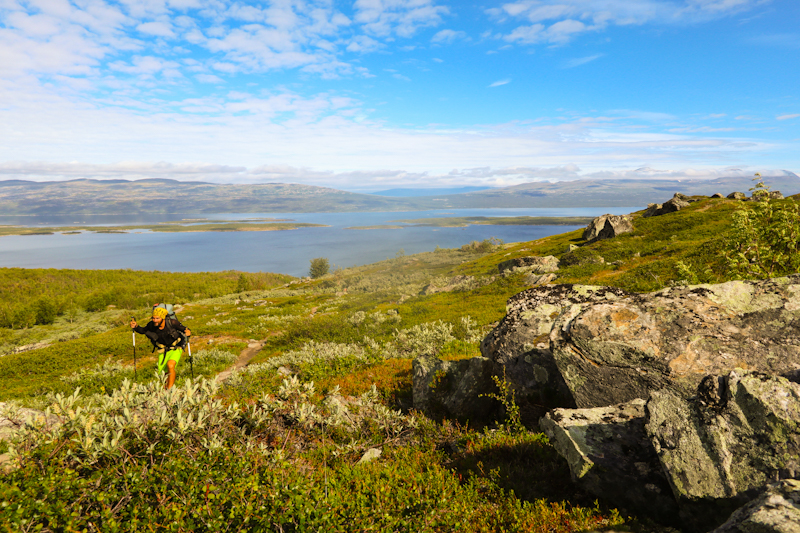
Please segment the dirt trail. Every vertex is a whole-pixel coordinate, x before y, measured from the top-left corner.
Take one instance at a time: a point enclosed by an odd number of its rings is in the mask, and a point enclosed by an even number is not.
[[[249,342],[248,347],[241,352],[236,362],[229,368],[220,373],[216,376],[215,381],[222,382],[228,378],[233,372],[242,368],[248,364],[263,347],[266,343],[268,339],[263,339],[259,341],[250,343]]]

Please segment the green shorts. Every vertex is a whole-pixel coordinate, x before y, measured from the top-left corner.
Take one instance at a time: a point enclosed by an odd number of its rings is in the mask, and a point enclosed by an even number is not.
[[[180,360],[182,353],[182,348],[176,348],[163,353],[159,354],[158,369],[161,372],[165,372],[167,368],[167,362],[171,360],[175,361],[176,365]]]

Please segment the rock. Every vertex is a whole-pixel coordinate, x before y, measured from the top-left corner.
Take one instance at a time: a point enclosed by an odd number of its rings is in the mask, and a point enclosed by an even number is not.
[[[415,408],[437,418],[443,417],[482,422],[488,422],[496,409],[496,401],[479,395],[496,392],[496,387],[492,379],[495,366],[492,360],[482,357],[453,361],[445,361],[429,355],[424,355],[412,361],[413,381],[413,402]]]
[[[685,397],[692,394],[707,373],[724,374],[737,367],[790,377],[800,376],[800,275],[762,281],[733,281],[722,284],[669,288],[650,294],[630,294],[617,290],[572,286],[568,289],[544,286],[516,295],[508,317],[484,340],[483,354],[498,360],[496,352],[502,352],[501,362],[513,359],[512,353],[525,353],[524,342],[545,346],[544,331],[550,326],[549,353],[540,350],[537,362],[551,354],[576,406],[581,408],[618,404],[637,398],[647,398],[650,391],[668,388]],[[536,309],[535,305],[551,301],[567,292],[582,292],[587,296],[581,301],[573,300]]]
[[[778,199],[776,200],[784,199],[784,197],[780,191],[769,191],[768,196],[771,199]]]
[[[382,452],[379,448],[370,448],[365,452],[356,464],[364,464],[368,463],[377,459],[381,456]]]
[[[552,256],[539,257],[533,256],[521,257],[504,261],[498,264],[498,269],[500,273],[522,269],[530,270],[531,273],[538,274],[548,273],[557,271],[559,267],[559,261],[556,257]]]
[[[754,191],[750,198],[747,198],[746,201],[778,200],[785,198],[780,191],[768,191],[763,189],[761,190]]]
[[[708,376],[702,382],[696,397],[687,399],[670,390],[653,391],[648,403],[646,428],[680,508],[680,515],[685,526],[692,530],[706,531],[719,525],[736,509],[764,489],[770,481],[793,478],[800,475],[800,385],[779,377],[737,369],[725,377]]]
[[[557,275],[552,273],[546,274],[528,274],[524,279],[525,284],[533,286],[543,284],[549,283],[557,279]]]
[[[711,196],[712,199],[720,199],[725,198],[723,197],[725,196],[720,193],[716,193]]]
[[[595,496],[603,498],[640,516],[649,516],[663,523],[677,525],[678,509],[668,482],[661,469],[656,452],[645,431],[645,400],[638,399],[627,403],[614,406],[586,409],[555,409],[541,419],[540,426],[558,453],[567,460],[573,480],[582,488]]]
[[[520,400],[529,397],[537,403],[550,407],[575,407],[574,400],[557,366],[550,350],[550,332],[555,320],[574,306],[579,306],[587,302],[610,300],[626,297],[630,294],[618,288],[565,285],[535,287],[512,296],[507,303],[507,314],[500,322],[481,342],[481,355],[505,367],[507,378],[520,394]]]
[[[573,244],[569,244],[566,250],[565,249],[565,253],[568,253],[578,249],[580,247],[578,246]]]
[[[53,426],[61,423],[61,417],[54,415],[47,416],[44,412],[33,409],[17,407],[6,403],[0,402],[0,440],[9,440],[16,432],[25,427],[36,427],[44,425]]]
[[[612,238],[625,233],[633,232],[633,227],[632,220],[630,215],[613,215],[607,214],[596,218],[590,223],[584,231],[582,236],[584,240],[591,241]]]
[[[788,479],[768,486],[767,490],[757,498],[734,512],[726,522],[711,533],[800,533],[800,480]]]
[[[739,192],[731,192],[727,197],[727,199],[744,200],[746,197],[745,193]]]
[[[669,213],[674,212],[689,206],[693,202],[698,201],[698,199],[689,197],[680,193],[675,193],[672,199],[662,204],[649,204],[642,216],[646,218],[654,216],[658,216]]]

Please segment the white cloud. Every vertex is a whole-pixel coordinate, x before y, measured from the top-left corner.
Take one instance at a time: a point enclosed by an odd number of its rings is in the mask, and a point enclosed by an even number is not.
[[[572,59],[565,62],[562,68],[567,69],[574,68],[586,64],[595,60],[603,56],[605,54],[596,54],[588,56]]]
[[[784,114],[786,115],[781,115],[776,117],[776,120],[780,120],[779,121],[792,119],[800,117],[800,114]]]
[[[508,84],[513,80],[509,79],[502,79],[504,80],[499,80],[492,83],[487,87],[493,88],[491,87],[496,87]]]
[[[384,37],[395,35],[402,37],[411,37],[421,28],[438,26],[442,21],[442,17],[450,11],[446,6],[436,5],[435,0],[355,0],[354,7],[356,12],[355,21],[361,25],[365,31],[373,35]]]
[[[135,28],[140,32],[151,35],[169,38],[174,38],[175,34],[172,30],[170,23],[160,22],[147,22],[139,25]]]
[[[609,26],[642,25],[648,23],[673,24],[701,22],[748,10],[769,0],[607,0],[600,1],[581,0],[523,0],[504,4],[499,8],[486,9],[487,14],[501,24],[511,21],[523,21],[523,23],[502,36],[504,40],[521,44],[536,44],[540,43],[563,44],[572,40],[575,36],[589,32],[601,31]],[[782,36],[776,40],[783,42],[797,42],[796,38]]]
[[[445,29],[436,33],[431,39],[431,43],[446,44],[451,44],[457,40],[463,39],[467,39],[467,34],[462,31],[456,31],[449,29]]]

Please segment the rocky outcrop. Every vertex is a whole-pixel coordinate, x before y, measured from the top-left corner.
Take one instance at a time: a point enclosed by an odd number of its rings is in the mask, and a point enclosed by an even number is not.
[[[556,409],[547,414],[540,422],[540,427],[560,455],[567,460],[573,480],[583,489],[640,515],[652,517],[665,524],[677,525],[678,509],[668,482],[662,470],[655,450],[645,432],[645,400],[634,400],[628,403],[614,406],[586,409]]]
[[[712,199],[723,199],[726,197],[720,193],[716,193],[711,196]]]
[[[679,193],[676,193],[672,199],[662,204],[648,204],[648,207],[645,211],[642,216],[647,217],[658,216],[678,211],[689,206],[691,202],[696,200]]]
[[[540,286],[521,292],[508,300],[506,316],[481,343],[482,355],[505,367],[509,379],[523,396],[537,397],[543,405],[554,407],[594,407],[618,404],[637,398],[646,399],[651,391],[667,387],[682,396],[691,395],[702,378],[709,373],[723,374],[738,366],[795,379],[800,378],[800,275],[764,281],[734,281],[722,284],[670,288],[650,294],[632,294],[616,288],[573,285]]]
[[[645,295],[632,294],[620,295],[594,291],[592,298],[578,305],[572,305],[555,318],[549,336],[549,349],[577,407],[591,407],[616,404],[636,398],[647,398],[650,391],[668,388],[683,396],[690,395],[707,373],[722,374],[739,367],[790,377],[800,375],[800,275],[765,281],[734,281],[722,284],[671,288]]]
[[[559,260],[554,256],[546,256],[542,257],[532,256],[526,256],[512,259],[498,263],[498,269],[501,274],[510,271],[525,270],[535,274],[543,274],[557,271],[559,267]]]
[[[687,399],[667,390],[653,392],[647,406],[646,430],[652,441],[680,507],[683,522],[697,530],[708,530],[723,522],[733,510],[747,502],[773,480],[800,476],[800,386],[783,378],[737,370],[724,377],[709,376],[703,380],[695,398]]]
[[[534,287],[511,297],[507,302],[507,315],[481,342],[481,352],[483,356],[505,367],[507,378],[523,397],[530,396],[543,405],[554,407],[575,407],[574,400],[556,364],[550,349],[550,333],[556,319],[571,309],[593,301],[604,301],[627,297],[629,293],[615,288],[586,286],[557,285]]]
[[[727,199],[744,200],[746,197],[745,193],[739,192],[732,192],[726,197]]]
[[[800,533],[800,480],[794,479],[788,479],[769,485],[764,493],[733,513],[727,521],[711,533]]]
[[[553,273],[548,273],[546,274],[528,274],[524,280],[525,284],[532,286],[549,283],[557,279],[557,275]]]
[[[415,408],[436,418],[444,417],[481,423],[490,421],[497,406],[496,401],[480,395],[496,392],[496,387],[492,379],[495,367],[493,361],[482,357],[455,361],[446,361],[427,355],[416,358],[412,363],[413,379],[413,402]]]
[[[582,488],[599,497],[606,498],[629,511],[655,519],[663,524],[677,525],[685,532],[705,532],[722,524],[729,517],[740,525],[757,514],[764,523],[773,523],[788,512],[797,512],[797,488],[785,491],[795,480],[781,486],[790,499],[778,500],[774,492],[765,499],[786,507],[779,513],[773,513],[775,508],[764,507],[764,496],[730,516],[734,510],[750,501],[776,480],[793,480],[800,476],[800,385],[779,377],[737,369],[724,376],[705,376],[692,398],[685,398],[667,389],[653,392],[647,402],[640,399],[616,406],[586,409],[555,409],[540,421],[540,425],[556,449],[568,462],[573,478]]]
[[[582,237],[585,240],[590,241],[613,238],[621,234],[633,232],[633,227],[631,215],[615,215],[607,214],[596,218],[590,223],[584,231]]]

